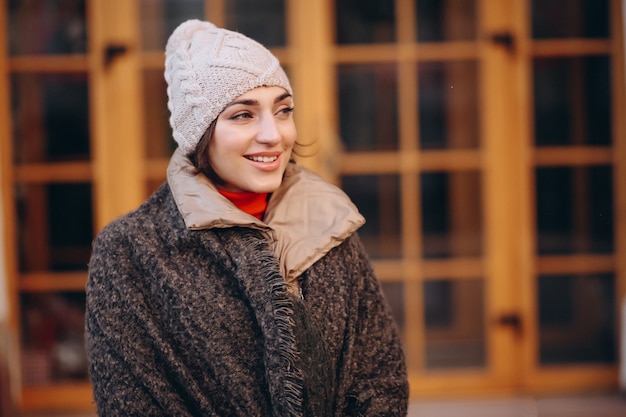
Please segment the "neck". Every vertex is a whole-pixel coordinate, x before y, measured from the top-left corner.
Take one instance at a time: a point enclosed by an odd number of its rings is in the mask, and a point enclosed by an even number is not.
[[[263,218],[267,205],[267,193],[241,192],[235,192],[219,189],[220,194],[221,194],[232,202],[236,207],[260,220]]]

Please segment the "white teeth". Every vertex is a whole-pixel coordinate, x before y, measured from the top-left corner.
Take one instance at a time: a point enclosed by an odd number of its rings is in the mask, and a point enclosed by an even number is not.
[[[278,158],[275,156],[248,156],[247,158],[253,161],[257,162],[268,163],[273,162]]]

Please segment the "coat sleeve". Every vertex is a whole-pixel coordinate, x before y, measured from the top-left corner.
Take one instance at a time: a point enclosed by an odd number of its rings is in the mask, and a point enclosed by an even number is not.
[[[86,346],[89,363],[90,377],[99,416],[112,416],[189,415],[163,378],[163,367],[158,365],[166,353],[159,343],[159,329],[154,323],[149,305],[145,298],[146,289],[142,285],[142,272],[133,260],[133,249],[125,230],[118,225],[114,228],[108,227],[96,239],[89,267],[89,275],[86,290]]]
[[[409,390],[405,358],[397,327],[372,268],[371,263],[357,235],[351,238],[351,244],[356,252],[355,273],[359,275],[356,279],[360,282],[355,306],[356,314],[351,341],[351,355],[347,368],[351,374],[349,378],[351,383],[347,390],[343,415],[350,416],[407,416]]]

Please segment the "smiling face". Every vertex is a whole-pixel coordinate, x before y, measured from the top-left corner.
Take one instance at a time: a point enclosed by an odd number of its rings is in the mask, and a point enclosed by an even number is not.
[[[208,154],[210,164],[216,174],[223,182],[217,186],[228,191],[241,192],[270,193],[276,190],[280,185],[296,139],[296,130],[293,118],[293,98],[282,87],[258,87],[247,92],[228,104],[216,120],[214,133],[209,145]]]

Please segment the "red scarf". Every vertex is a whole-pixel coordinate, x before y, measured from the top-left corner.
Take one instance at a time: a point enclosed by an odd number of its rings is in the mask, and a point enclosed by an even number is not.
[[[221,194],[233,203],[236,207],[260,220],[263,218],[267,205],[267,193],[239,192],[235,192],[218,189]]]

